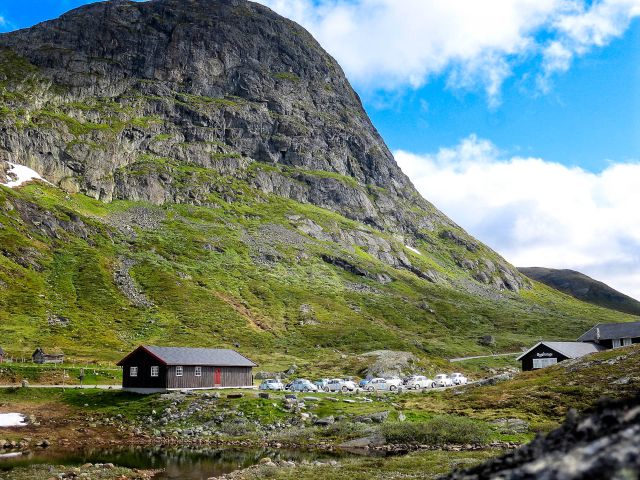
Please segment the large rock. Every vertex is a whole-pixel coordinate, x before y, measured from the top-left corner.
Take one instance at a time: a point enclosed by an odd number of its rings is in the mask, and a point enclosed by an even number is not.
[[[640,478],[640,396],[630,401],[614,403],[603,403],[592,412],[580,417],[574,411],[570,412],[562,426],[545,436],[539,436],[529,444],[509,454],[468,470],[450,474],[444,478],[451,480],[553,480],[604,479],[616,479],[623,480]]]

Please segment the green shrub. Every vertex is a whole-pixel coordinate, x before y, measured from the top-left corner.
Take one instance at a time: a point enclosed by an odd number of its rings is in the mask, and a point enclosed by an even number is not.
[[[490,435],[489,425],[464,417],[449,415],[443,415],[421,422],[390,423],[382,426],[382,432],[387,442],[393,444],[412,443],[436,445],[449,444],[486,443]]]

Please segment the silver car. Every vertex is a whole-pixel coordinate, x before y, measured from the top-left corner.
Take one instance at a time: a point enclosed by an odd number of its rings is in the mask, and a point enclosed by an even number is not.
[[[439,374],[435,376],[434,380],[436,387],[446,387],[453,386],[453,382],[451,378],[448,375],[444,374]]]
[[[436,385],[434,381],[424,376],[417,375],[410,377],[406,380],[405,385],[407,389],[415,389],[415,390],[428,388],[432,388]]]
[[[259,385],[259,390],[267,390],[280,391],[284,390],[284,386],[279,380],[275,379],[266,379]]]
[[[454,385],[464,385],[468,383],[468,378],[461,373],[453,373],[451,376],[451,379]]]
[[[288,390],[296,392],[318,392],[318,387],[307,379],[296,379],[288,386]]]
[[[379,391],[397,391],[401,388],[402,384],[401,380],[397,378],[392,379],[378,378],[374,378],[365,386],[366,390],[370,392]]]
[[[357,392],[360,390],[359,386],[352,381],[348,380],[340,379],[330,379],[324,389],[325,392],[344,392],[342,393],[351,392]]]

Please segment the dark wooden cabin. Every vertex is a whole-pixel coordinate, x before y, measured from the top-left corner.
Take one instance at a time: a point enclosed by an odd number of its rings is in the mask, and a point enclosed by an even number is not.
[[[45,353],[42,348],[37,348],[32,355],[32,359],[33,363],[40,364],[59,364],[64,362],[64,354],[60,352],[61,353]]]
[[[564,360],[576,358],[592,353],[604,350],[605,348],[594,343],[586,342],[548,342],[540,342],[517,358],[517,360],[522,362],[522,371],[528,371],[538,369],[554,365]]]
[[[123,367],[123,390],[145,393],[150,393],[169,390],[253,387],[253,368],[257,365],[234,350],[201,348],[140,346],[116,364]]]
[[[599,324],[594,326],[580,337],[577,341],[584,342],[589,342],[596,343],[607,349],[619,348],[640,343],[640,322],[630,322],[628,323],[619,323]]]

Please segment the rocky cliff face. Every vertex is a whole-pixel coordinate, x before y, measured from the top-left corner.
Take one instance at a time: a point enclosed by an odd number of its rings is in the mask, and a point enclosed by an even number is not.
[[[157,0],[141,3],[116,0],[86,6],[34,27],[0,36],[0,73],[3,107],[0,117],[0,159],[26,165],[66,191],[82,193],[107,202],[117,199],[163,203],[183,203],[215,207],[221,202],[238,202],[249,188],[262,195],[274,195],[328,209],[380,231],[392,234],[401,247],[357,231],[339,233],[339,240],[352,246],[365,247],[387,264],[410,271],[429,281],[443,280],[437,269],[417,268],[401,251],[404,246],[422,242],[443,253],[471,282],[517,291],[530,282],[487,248],[475,241],[418,194],[389,153],[339,66],[303,28],[260,5],[242,0]],[[324,241],[328,235],[302,219],[306,233]]]

